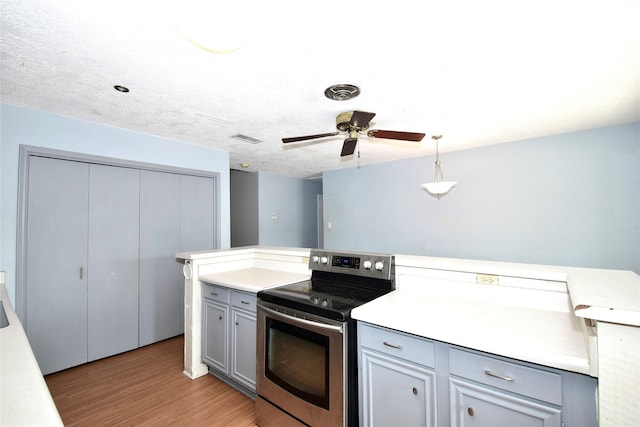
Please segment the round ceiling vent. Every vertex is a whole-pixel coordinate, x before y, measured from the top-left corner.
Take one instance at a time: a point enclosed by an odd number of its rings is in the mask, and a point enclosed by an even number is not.
[[[324,92],[326,97],[333,100],[337,100],[342,101],[352,99],[360,94],[360,90],[357,86],[350,84],[337,84],[329,87]]]

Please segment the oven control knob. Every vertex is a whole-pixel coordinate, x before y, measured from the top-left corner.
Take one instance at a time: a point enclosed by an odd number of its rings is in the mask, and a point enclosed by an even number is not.
[[[327,298],[323,298],[321,302],[322,306],[326,307],[327,305],[328,307],[328,303],[329,303]]]
[[[363,265],[364,269],[369,270],[372,268],[372,264],[371,260],[365,260],[363,263]]]
[[[321,263],[324,264],[328,264],[328,257],[324,256],[322,256],[320,260]]]
[[[316,255],[315,254],[312,258],[312,262],[317,264],[318,262],[319,264],[320,257]]]
[[[384,263],[381,261],[376,261],[375,264],[375,269],[379,271],[382,271],[384,268]]]

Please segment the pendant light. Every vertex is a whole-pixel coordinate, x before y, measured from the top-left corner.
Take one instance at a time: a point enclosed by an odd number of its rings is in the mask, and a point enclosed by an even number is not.
[[[457,185],[457,181],[443,181],[443,176],[441,168],[441,163],[439,157],[439,151],[438,147],[439,139],[442,138],[442,135],[435,135],[431,137],[436,141],[436,150],[435,171],[435,175],[434,182],[427,183],[421,184],[421,187],[429,193],[439,199],[443,196],[447,194],[453,187]]]

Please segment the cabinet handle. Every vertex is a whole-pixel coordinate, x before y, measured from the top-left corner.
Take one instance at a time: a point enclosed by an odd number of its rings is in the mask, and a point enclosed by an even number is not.
[[[221,315],[219,315],[219,320],[222,320],[223,316]]]
[[[80,276],[80,280],[83,280],[84,276],[84,269],[81,265],[79,273]]]
[[[217,296],[218,296],[218,293],[216,292],[210,292],[210,295]]]
[[[241,300],[241,303],[244,304],[248,305],[251,303],[248,301]]]
[[[470,416],[474,416],[474,409],[471,407],[470,406],[467,410],[468,415]]]
[[[488,370],[486,370],[484,371],[485,375],[495,378],[510,382],[513,382],[515,378],[511,377],[504,376],[497,374],[495,374]]]
[[[384,341],[383,344],[386,346],[396,349],[401,350],[403,347],[399,345],[395,345],[387,342],[388,341]]]
[[[418,395],[418,389],[415,387],[412,388],[412,392],[414,395]]]
[[[239,325],[239,321],[236,321],[235,324],[236,326]]]

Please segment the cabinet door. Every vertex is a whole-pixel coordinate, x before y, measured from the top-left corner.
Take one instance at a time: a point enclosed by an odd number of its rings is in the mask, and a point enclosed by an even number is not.
[[[139,171],[135,169],[93,164],[90,167],[89,219],[88,302],[88,361],[94,360],[127,351],[138,347],[138,273],[139,209]]]
[[[229,306],[225,304],[221,304],[210,300],[204,300],[202,310],[202,343],[203,359],[206,364],[216,368],[227,374],[228,370],[228,337],[229,325],[228,321],[229,315]]]
[[[251,312],[232,308],[232,315],[233,319],[232,330],[232,369],[231,376],[239,382],[243,384],[252,390],[255,390],[256,370],[256,314]]]
[[[450,388],[450,405],[451,425],[460,427],[464,426],[509,427],[513,426],[524,427],[561,427],[561,413],[559,409],[485,387],[452,378],[449,382]]]
[[[28,193],[27,197],[26,300],[25,328],[32,348],[43,373],[47,374],[87,362],[87,256],[89,173],[89,164],[71,161],[31,156],[29,162]]]
[[[364,426],[401,426],[405,427],[418,426],[436,426],[435,383],[435,373],[428,369],[376,353],[363,348],[361,352],[362,362],[362,421]]]
[[[180,266],[175,259],[175,253],[179,251],[180,241],[180,176],[176,174],[141,170],[140,175],[140,234],[139,345],[143,346],[182,334],[184,329],[184,282]]]

